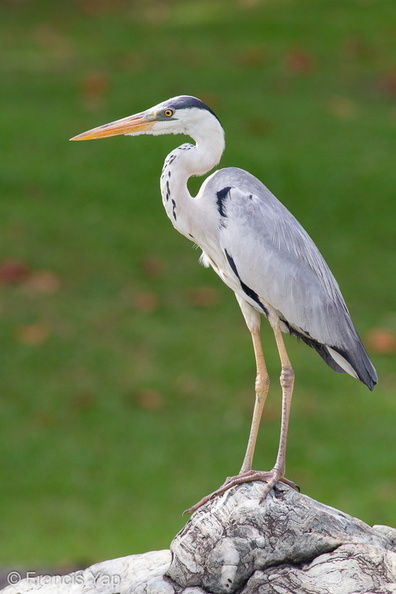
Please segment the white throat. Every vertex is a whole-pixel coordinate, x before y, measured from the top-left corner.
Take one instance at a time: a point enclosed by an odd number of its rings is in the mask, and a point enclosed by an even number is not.
[[[193,198],[189,192],[187,185],[188,179],[192,176],[200,176],[208,172],[219,163],[225,147],[224,132],[220,124],[216,121],[216,126],[212,120],[210,128],[205,130],[205,126],[199,131],[194,133],[195,144],[183,144],[171,152],[167,157],[164,164],[160,181],[163,204],[169,218],[176,229],[188,238],[192,240],[190,220],[194,217],[195,206],[199,208],[198,198]]]

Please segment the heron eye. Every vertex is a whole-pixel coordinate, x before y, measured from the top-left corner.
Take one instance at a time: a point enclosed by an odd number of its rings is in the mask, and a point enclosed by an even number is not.
[[[172,117],[174,113],[175,112],[171,109],[168,109],[164,110],[164,115],[167,117]]]

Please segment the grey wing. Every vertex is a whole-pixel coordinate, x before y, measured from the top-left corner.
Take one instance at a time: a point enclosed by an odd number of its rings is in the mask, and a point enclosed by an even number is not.
[[[241,285],[240,295],[250,301],[259,299],[262,306],[270,305],[277,313],[283,328],[303,339],[308,344],[314,347],[329,365],[338,371],[346,371],[358,378],[372,388],[377,378],[374,370],[351,319],[337,282],[313,241],[294,217],[257,178],[242,170],[234,168],[220,170],[213,178],[210,185],[215,185],[220,223],[220,245],[226,256],[230,269]]]

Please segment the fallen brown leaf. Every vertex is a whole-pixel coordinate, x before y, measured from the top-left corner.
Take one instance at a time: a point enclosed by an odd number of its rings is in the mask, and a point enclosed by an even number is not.
[[[134,308],[140,312],[149,314],[153,312],[157,309],[158,305],[158,299],[156,294],[150,291],[141,291],[135,293],[132,298],[132,304]]]
[[[239,61],[244,67],[251,68],[256,68],[265,66],[269,60],[269,53],[267,49],[261,46],[257,45],[258,46],[252,46],[245,48],[239,57]]]
[[[211,307],[215,306],[218,302],[219,298],[219,294],[218,290],[211,287],[201,286],[203,287],[197,287],[187,290],[186,294],[189,301],[192,305],[199,307]]]
[[[380,88],[389,98],[394,99],[396,98],[396,71],[390,71],[383,75],[379,83]]]
[[[109,85],[108,82],[108,78],[106,74],[98,72],[94,72],[85,77],[82,84],[82,92],[84,103],[87,109],[94,111],[100,109],[107,94]]]
[[[164,403],[163,398],[161,394],[155,390],[151,389],[144,389],[139,392],[137,396],[139,405],[144,409],[153,411],[162,409],[164,407]]]
[[[374,328],[368,333],[366,338],[366,342],[370,350],[380,353],[387,354],[391,354],[396,353],[396,332],[383,328]]]
[[[71,402],[75,409],[76,409],[80,412],[91,409],[94,403],[95,399],[94,395],[90,392],[86,391],[82,391],[75,394],[72,398]]]
[[[142,263],[142,267],[144,271],[149,277],[154,278],[159,278],[164,274],[165,266],[164,262],[162,258],[156,255],[149,255],[143,259]]]
[[[379,353],[383,353],[387,354],[396,353],[396,332],[391,332],[393,331],[386,328],[373,328],[367,335],[366,340],[367,344],[370,349]]]
[[[51,333],[51,329],[48,323],[42,321],[22,326],[17,329],[16,336],[17,340],[22,344],[28,345],[35,346],[39,345],[45,342],[49,337]]]
[[[245,121],[245,128],[248,133],[254,136],[259,137],[267,136],[270,132],[273,124],[269,119],[260,117],[253,117],[255,118],[250,118]]]
[[[29,267],[23,262],[19,260],[8,260],[0,264],[0,284],[5,285],[16,285],[24,282],[29,275],[30,271]]]
[[[41,293],[50,294],[54,294],[59,290],[60,286],[60,281],[57,275],[50,271],[38,271],[31,274],[26,281],[25,285],[37,292]]]
[[[300,48],[296,48],[288,52],[285,59],[287,69],[292,72],[296,74],[306,74],[310,73],[314,70],[316,66],[316,62],[313,56],[305,50]]]

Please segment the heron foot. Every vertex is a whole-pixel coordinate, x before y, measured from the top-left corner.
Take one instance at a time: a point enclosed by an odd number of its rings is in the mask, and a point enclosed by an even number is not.
[[[261,504],[268,494],[276,484],[278,482],[282,482],[298,491],[300,490],[298,485],[282,476],[280,472],[276,469],[269,471],[259,471],[251,470],[232,477],[227,477],[224,483],[218,489],[204,497],[194,505],[183,512],[183,514],[191,514],[194,512],[207,502],[223,494],[232,487],[245,483],[253,481],[262,481],[266,483],[263,494],[260,501]]]

